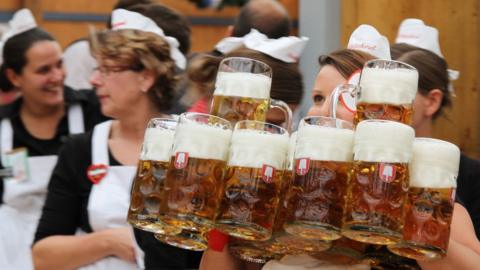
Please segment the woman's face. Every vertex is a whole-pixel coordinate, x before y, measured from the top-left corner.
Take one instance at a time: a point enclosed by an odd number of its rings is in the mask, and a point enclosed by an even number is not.
[[[95,87],[97,95],[100,101],[102,113],[107,116],[118,119],[125,115],[133,113],[136,109],[136,105],[139,104],[140,100],[146,97],[145,93],[142,93],[142,72],[133,71],[130,67],[120,64],[108,59],[101,59],[97,58],[97,69],[91,76],[90,82]]]
[[[13,85],[20,90],[25,101],[44,106],[55,106],[63,103],[63,92],[65,72],[62,62],[62,52],[59,44],[54,41],[40,41],[33,44],[33,46],[27,50],[25,56],[27,61],[20,74],[11,72],[9,77]]]
[[[330,96],[333,91],[337,86],[341,84],[345,84],[347,81],[337,70],[334,66],[330,65],[324,65],[320,70],[316,78],[312,92],[312,96],[313,104],[306,115],[311,116],[330,116],[330,107],[331,105]],[[337,117],[343,120],[349,121],[353,121],[353,113],[349,111],[339,103],[337,110]]]

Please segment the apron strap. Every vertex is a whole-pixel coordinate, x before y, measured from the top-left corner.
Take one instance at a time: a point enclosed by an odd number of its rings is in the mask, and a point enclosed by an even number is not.
[[[81,105],[77,103],[78,104],[73,104],[69,106],[68,111],[68,121],[69,133],[72,134],[84,133],[85,131],[84,124],[84,120],[82,107]]]
[[[112,120],[110,120],[96,125],[93,130],[92,143],[92,164],[104,164],[109,166],[108,142]]]
[[[6,118],[1,119],[0,128],[0,136],[1,150],[2,156],[3,158],[3,153],[7,152],[12,150],[13,144],[13,130],[12,125],[10,119]]]

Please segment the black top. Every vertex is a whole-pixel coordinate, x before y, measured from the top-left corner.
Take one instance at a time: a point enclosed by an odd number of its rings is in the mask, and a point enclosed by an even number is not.
[[[62,118],[58,125],[55,136],[51,139],[39,139],[32,136],[27,130],[20,118],[20,109],[22,102],[22,98],[19,98],[11,104],[0,107],[0,119],[9,118],[11,121],[13,132],[13,148],[22,147],[26,147],[28,151],[29,156],[57,155],[61,146],[69,134],[68,123],[68,113]],[[85,131],[91,130],[96,124],[105,121],[107,118],[101,114],[99,103],[94,91],[90,90],[79,90],[77,91],[65,86],[64,91],[64,98],[67,112],[70,105],[79,103],[82,107],[83,113]],[[0,180],[0,198],[3,197],[3,181]]]
[[[459,173],[457,181],[457,194],[461,199],[465,207],[469,213],[473,222],[476,234],[480,240],[480,161],[468,157],[462,154],[460,161]]]
[[[79,228],[88,233],[92,231],[88,218],[87,208],[89,196],[92,185],[86,174],[88,166],[92,164],[91,152],[93,131],[84,134],[74,135],[67,140],[60,152],[58,162],[53,172],[49,185],[47,198],[35,236],[34,242],[53,235],[74,235]],[[141,239],[139,243],[146,253],[146,261],[147,269],[183,269],[188,267],[187,262],[190,257],[191,252],[165,245],[157,241],[153,242]],[[110,166],[116,166],[121,165],[109,152]],[[198,267],[198,263],[194,267]]]

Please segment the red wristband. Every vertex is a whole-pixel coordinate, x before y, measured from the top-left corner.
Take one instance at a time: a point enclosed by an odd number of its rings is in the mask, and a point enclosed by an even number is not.
[[[229,235],[223,233],[216,229],[213,229],[209,232],[208,237],[208,247],[213,250],[219,252],[223,251],[224,247],[228,244],[229,240]]]

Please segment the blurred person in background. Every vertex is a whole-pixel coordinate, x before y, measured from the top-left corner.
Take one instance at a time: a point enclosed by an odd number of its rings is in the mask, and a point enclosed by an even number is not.
[[[157,242],[156,247],[159,252],[154,254],[156,260],[160,261],[159,266],[153,267],[144,264],[143,252],[137,247],[131,227],[127,224],[126,217],[130,201],[130,192],[147,123],[152,117],[170,117],[166,112],[172,104],[177,80],[175,67],[185,64],[185,59],[179,50],[178,42],[175,38],[167,36],[152,18],[136,12],[119,9],[112,13],[112,30],[92,34],[90,38],[90,46],[97,61],[98,68],[93,74],[91,80],[100,99],[102,112],[115,120],[105,122],[95,126],[94,131],[73,137],[65,144],[50,181],[48,196],[36,234],[33,249],[35,269],[136,269],[145,267],[149,269],[180,269],[187,268],[188,251],[168,246]]]
[[[75,91],[64,85],[65,72],[62,60],[62,53],[59,43],[48,33],[37,26],[31,12],[25,8],[14,14],[8,32],[4,34],[4,45],[2,50],[3,62],[0,68],[0,89],[7,92],[18,91],[22,95],[11,104],[0,108],[0,143],[2,167],[11,169],[10,173],[5,169],[0,182],[0,193],[2,200],[0,207],[0,269],[32,269],[30,249],[34,234],[45,200],[48,182],[57,159],[57,155],[68,134],[82,133],[92,128],[96,124],[106,119],[100,112],[98,101],[93,91]]]

